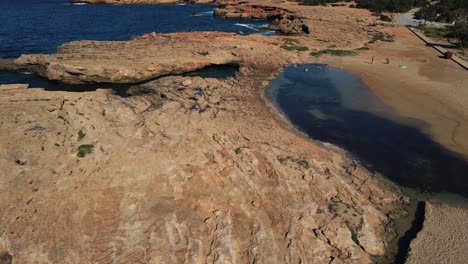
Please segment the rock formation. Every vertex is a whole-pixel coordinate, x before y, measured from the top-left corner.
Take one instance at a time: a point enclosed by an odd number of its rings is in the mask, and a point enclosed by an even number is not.
[[[77,3],[98,4],[159,4],[178,3],[194,3],[201,4],[212,3],[215,1],[213,0],[69,0],[69,3],[73,4]]]
[[[302,20],[300,13],[296,12],[292,12],[286,9],[278,7],[259,5],[254,5],[246,4],[246,2],[224,1],[218,1],[219,7],[216,9],[214,15],[221,16],[228,18],[247,19],[255,19],[268,20],[272,22],[271,28],[283,34],[293,35],[310,34],[309,26]]]
[[[339,149],[311,141],[295,132],[281,120],[264,99],[265,80],[285,62],[279,58],[271,57],[260,64],[252,61],[249,67],[243,67],[235,79],[219,80],[194,77],[166,77],[130,88],[131,98],[121,98],[104,90],[82,93],[51,92],[14,86],[2,87],[0,123],[3,131],[0,135],[1,149],[0,211],[2,215],[0,239],[0,251],[12,257],[14,263],[58,263],[126,263],[130,262],[153,263],[183,262],[196,263],[275,263],[292,262],[315,263],[372,263],[385,253],[386,242],[392,237],[392,219],[401,212],[399,192],[384,185]]]
[[[240,38],[234,33],[222,33],[196,32],[198,33],[148,34],[129,41],[111,41],[107,42],[93,41],[82,41],[69,43],[60,47],[57,54],[49,55],[23,55],[15,61],[18,66],[35,72],[40,75],[52,80],[58,80],[69,83],[133,83],[153,79],[157,77],[169,74],[178,74],[195,70],[211,65],[230,64],[240,64],[240,58],[236,54],[240,52],[251,52],[261,36],[255,36]],[[256,48],[255,52],[267,49],[270,45]],[[268,41],[265,36],[263,40]]]
[[[117,97],[112,91],[99,89],[94,92],[50,92],[39,89],[26,89],[25,85],[0,86],[0,129],[0,168],[0,258],[15,263],[180,263],[373,263],[384,255],[387,242],[394,237],[393,220],[404,212],[402,205],[406,200],[395,186],[373,175],[342,150],[332,145],[313,141],[292,128],[269,103],[264,90],[283,66],[308,61],[310,57],[304,53],[287,51],[281,47],[285,40],[281,37],[246,36],[224,33],[193,32],[169,34],[149,34],[126,41],[82,41],[65,44],[52,55],[24,55],[13,61],[4,61],[5,67],[27,69],[50,79],[70,83],[136,83],[129,90],[130,98]],[[367,34],[362,30],[366,22],[350,25],[345,22],[358,20],[344,10],[319,16],[313,30],[319,30],[331,21],[338,26],[326,31],[320,40],[298,38],[301,44],[313,46],[318,42],[335,41],[336,45],[351,46],[367,41]],[[181,73],[216,64],[237,64],[241,67],[235,77],[221,80],[176,76]],[[347,34],[359,41],[352,42]]]

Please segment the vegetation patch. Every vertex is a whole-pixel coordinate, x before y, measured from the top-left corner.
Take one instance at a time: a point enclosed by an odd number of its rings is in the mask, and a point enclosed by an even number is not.
[[[277,160],[282,164],[284,164],[289,161],[290,162],[296,163],[299,167],[306,169],[308,169],[310,168],[310,164],[309,163],[306,159],[302,158],[295,158],[291,156],[288,156],[284,157],[277,157]]]
[[[356,232],[355,231],[351,231],[352,235],[351,234],[351,239],[358,245],[360,245],[360,243]]]
[[[56,118],[61,119],[65,122],[63,123],[68,123],[69,125],[69,122],[64,116],[60,115]]]
[[[357,54],[355,51],[349,50],[331,49],[327,49],[318,51],[313,51],[309,54],[312,56],[318,57],[324,54],[326,54],[334,56],[353,56]]]
[[[422,31],[425,36],[433,38],[442,38],[447,37],[449,33],[449,29],[447,28],[438,28],[431,26],[421,26],[417,28]]]
[[[390,22],[392,21],[392,18],[386,15],[382,14],[381,13],[379,18],[381,21]]]
[[[27,99],[27,101],[49,101],[52,99],[44,98],[38,98],[34,99]]]
[[[246,146],[243,146],[239,147],[234,150],[235,154],[239,154],[243,151],[241,150],[247,148],[250,148]]]
[[[364,46],[362,47],[355,49],[361,51],[365,50],[369,50],[370,49],[366,46]]]
[[[394,42],[394,35],[381,33],[380,31],[372,36],[372,39],[368,42],[371,43],[375,43],[376,41],[393,42]]]
[[[86,136],[86,132],[85,134],[82,130],[79,130],[78,133],[78,141],[80,141]]]
[[[368,9],[374,12],[381,12],[385,11],[396,12],[405,12],[409,10],[413,7],[421,6],[428,2],[427,0],[354,0],[356,4],[352,4],[351,7],[363,8]],[[295,2],[299,2],[304,5],[325,5],[339,2],[343,2],[343,0],[294,0]],[[352,2],[349,0],[345,0],[345,2]]]
[[[351,238],[357,245],[361,246],[360,243],[358,236],[358,234],[362,229],[364,223],[364,219],[362,218],[361,218],[359,223],[355,228],[351,228]]]
[[[284,39],[284,44],[280,46],[282,48],[289,51],[306,51],[310,49],[308,47],[299,45],[300,42],[298,40],[289,38],[285,38],[287,39]]]
[[[87,155],[92,153],[94,149],[94,145],[90,144],[83,144],[78,147],[77,156],[81,158],[86,156]]]

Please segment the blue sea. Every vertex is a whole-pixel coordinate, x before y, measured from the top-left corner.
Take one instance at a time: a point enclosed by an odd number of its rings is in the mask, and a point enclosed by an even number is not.
[[[269,34],[273,32],[260,30],[269,25],[264,21],[227,19],[213,16],[213,12],[216,6],[211,4],[205,5],[178,4],[150,5],[71,5],[65,0],[0,0],[0,58],[14,58],[23,54],[46,53],[54,53],[59,45],[67,42],[81,40],[127,40],[134,36],[152,32],[162,33],[196,31],[214,31],[235,32],[239,34]]]

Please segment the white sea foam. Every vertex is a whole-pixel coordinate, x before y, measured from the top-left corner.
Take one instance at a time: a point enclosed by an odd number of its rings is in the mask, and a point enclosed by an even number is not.
[[[234,25],[238,26],[248,28],[252,30],[258,31],[258,29],[253,26],[255,25],[247,24],[237,23]]]
[[[215,11],[207,11],[193,15],[196,16],[213,16],[214,12]]]
[[[238,23],[234,24],[234,25],[242,27],[245,27],[255,31],[259,31],[259,28],[263,28],[268,26],[268,24],[263,24],[259,25],[249,24]]]
[[[275,34],[275,31],[271,31],[269,30],[267,31],[261,31],[260,34],[263,35],[267,36],[271,36]]]
[[[72,3],[72,5],[87,5],[87,3]]]

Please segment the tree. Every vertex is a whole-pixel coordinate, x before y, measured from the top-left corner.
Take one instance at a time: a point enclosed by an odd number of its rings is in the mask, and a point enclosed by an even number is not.
[[[458,44],[462,48],[468,44],[468,14],[467,10],[459,9],[457,12],[457,14],[454,19],[454,23],[452,27],[450,29],[450,35],[457,40]]]

